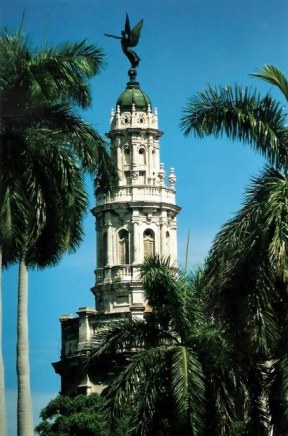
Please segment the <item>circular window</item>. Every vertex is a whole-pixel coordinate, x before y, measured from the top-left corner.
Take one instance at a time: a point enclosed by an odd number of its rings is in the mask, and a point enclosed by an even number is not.
[[[145,118],[144,114],[139,114],[138,119],[137,117],[137,121],[139,124],[143,124],[145,122]]]
[[[130,118],[129,114],[124,114],[121,116],[121,120],[122,124],[126,124],[125,125],[129,124],[130,120]]]

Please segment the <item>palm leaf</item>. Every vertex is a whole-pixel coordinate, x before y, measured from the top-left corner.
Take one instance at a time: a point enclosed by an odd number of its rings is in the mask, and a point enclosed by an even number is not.
[[[129,405],[135,404],[131,411],[131,420],[135,431],[141,434],[145,434],[149,428],[154,418],[156,401],[159,401],[159,395],[161,395],[160,384],[161,374],[165,373],[167,347],[155,347],[134,355],[125,369],[120,372],[104,392],[104,414],[108,423],[112,426],[120,415],[122,410]]]
[[[216,315],[229,322],[231,333],[239,350],[247,356],[256,353],[260,356],[268,358],[274,351],[279,339],[279,325],[282,316],[278,301],[282,301],[282,305],[286,305],[287,298],[285,288],[287,269],[288,240],[287,235],[287,183],[286,176],[271,168],[266,168],[261,176],[254,180],[247,191],[246,199],[243,207],[232,220],[227,223],[216,237],[207,260],[204,277],[210,288],[210,306]]]
[[[91,342],[91,349],[89,359],[92,363],[94,359],[104,355],[112,355],[129,351],[141,350],[160,345],[162,343],[171,343],[174,339],[172,335],[160,329],[153,324],[147,324],[145,321],[132,319],[126,319],[112,322],[108,325],[98,329],[95,333],[94,338]]]
[[[277,360],[270,363],[269,372],[269,401],[271,413],[272,423],[276,431],[280,434],[286,434],[288,427],[288,360],[286,354]]]
[[[172,393],[174,398],[175,406],[175,417],[176,427],[180,433],[197,434],[201,433],[204,420],[203,418],[205,413],[205,392],[204,377],[201,365],[194,352],[189,348],[182,346],[178,346],[171,349],[172,358],[171,385]]]
[[[188,101],[187,105],[184,109],[184,114],[181,121],[181,127],[185,135],[189,135],[193,131],[196,137],[202,138],[207,135],[221,136],[225,134],[233,140],[239,140],[250,144],[258,151],[269,160],[271,164],[283,165],[287,158],[286,144],[287,130],[285,123],[285,117],[282,111],[280,104],[267,95],[263,98],[258,94],[247,89],[243,89],[237,85],[234,89],[229,86],[225,87],[214,88],[210,87],[205,91],[201,91]]]
[[[272,84],[280,89],[280,90],[284,95],[287,101],[288,99],[288,81],[283,73],[276,67],[272,65],[264,65],[263,67],[256,72],[249,75],[260,78],[269,83]]]

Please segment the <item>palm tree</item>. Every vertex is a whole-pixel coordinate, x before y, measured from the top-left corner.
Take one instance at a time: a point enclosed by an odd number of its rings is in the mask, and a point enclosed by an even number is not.
[[[231,87],[215,89],[209,88],[190,100],[182,121],[183,133],[188,134],[192,131],[199,137],[211,134],[218,136],[225,134],[232,139],[236,139],[249,143],[266,157],[272,167],[266,167],[260,176],[253,181],[247,192],[243,208],[223,228],[215,239],[208,257],[205,269],[205,282],[210,288],[208,302],[213,310],[215,316],[228,324],[232,342],[238,349],[238,359],[251,377],[258,380],[258,387],[255,388],[254,427],[251,431],[255,432],[255,424],[262,420],[263,405],[265,402],[275,434],[286,434],[288,430],[287,401],[288,390],[287,355],[287,284],[288,216],[287,204],[288,184],[287,173],[288,163],[287,158],[288,132],[286,115],[278,103],[268,95],[261,97],[256,93],[236,86],[234,92]],[[274,66],[268,65],[253,75],[266,81],[280,89],[287,101],[288,95],[288,82],[284,75]],[[261,429],[260,434],[266,434]]]
[[[33,428],[30,400],[29,362],[27,306],[28,302],[28,268],[34,267],[43,268],[48,265],[57,263],[67,248],[71,251],[76,249],[81,241],[82,231],[81,223],[86,207],[86,195],[83,189],[83,183],[81,171],[74,165],[75,174],[71,178],[71,172],[69,185],[56,188],[53,182],[48,185],[51,175],[50,171],[55,169],[51,166],[43,181],[44,186],[48,187],[44,193],[45,199],[49,201],[49,205],[41,204],[35,209],[35,199],[24,195],[26,202],[21,219],[21,223],[16,230],[21,232],[22,237],[15,239],[15,251],[19,260],[18,314],[17,323],[17,363],[18,385],[18,434],[29,434]],[[18,203],[16,198],[16,202],[11,204],[11,216],[18,212]],[[58,174],[54,171],[55,182],[61,180]],[[36,216],[40,210],[40,218]],[[41,208],[43,213],[41,217]]]
[[[113,425],[125,410],[129,411],[131,434],[148,435],[157,434],[210,435],[221,435],[232,434],[237,421],[243,420],[243,411],[236,407],[238,402],[244,403],[244,399],[248,392],[241,374],[236,365],[232,365],[232,352],[225,338],[224,329],[205,314],[203,303],[204,289],[199,287],[201,276],[200,270],[191,277],[181,273],[171,266],[168,260],[152,258],[145,261],[141,268],[142,281],[146,298],[148,302],[146,315],[143,321],[128,319],[113,322],[95,334],[95,342],[90,352],[89,364],[98,366],[103,360],[112,361],[115,375],[111,383],[104,392],[106,422],[110,423],[113,435]]]
[[[205,284],[210,288],[208,302],[215,316],[229,325],[230,339],[238,351],[237,359],[251,374],[262,366],[262,374],[266,373],[261,383],[265,385],[266,397],[268,397],[271,420],[275,431],[279,428],[288,430],[287,409],[287,372],[285,368],[287,357],[286,347],[287,341],[287,322],[288,298],[287,294],[288,208],[287,204],[288,180],[286,176],[274,169],[266,168],[259,178],[255,179],[247,192],[245,204],[235,217],[225,224],[214,241],[206,263],[205,274]],[[263,389],[259,389],[259,396],[263,395]],[[261,409],[261,402],[255,397]]]
[[[27,267],[32,266],[42,267],[57,262],[66,249],[76,249],[82,237],[81,221],[86,203],[86,197],[83,181],[83,170],[96,171],[96,190],[104,194],[114,189],[116,178],[116,173],[105,143],[96,131],[71,110],[71,105],[76,105],[82,108],[89,106],[91,99],[88,79],[99,72],[103,59],[102,51],[85,42],[65,44],[56,48],[32,49],[24,38],[22,30],[13,36],[4,30],[0,38],[0,52],[2,61],[0,69],[0,96],[2,104],[0,132],[1,136],[1,215],[8,217],[0,231],[4,261],[4,265],[18,258],[19,263],[17,368],[18,376],[18,434],[31,435],[33,431],[29,381],[28,337],[27,314]],[[6,229],[12,230],[7,234],[12,237],[7,244]]]

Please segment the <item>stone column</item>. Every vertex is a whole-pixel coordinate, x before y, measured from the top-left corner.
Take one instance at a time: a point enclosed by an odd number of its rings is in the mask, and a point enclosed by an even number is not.
[[[168,255],[166,247],[166,232],[167,226],[163,218],[162,218],[161,222],[160,239],[161,253],[160,251],[161,257],[167,257]]]
[[[175,262],[177,263],[177,227],[176,220],[175,217],[172,224],[171,222],[171,259],[172,263]]]
[[[138,178],[139,174],[138,169],[138,151],[137,146],[134,142],[133,144],[133,138],[131,138],[132,144],[131,151],[132,149],[132,164],[131,168],[132,176],[132,184],[134,184],[134,185],[138,183]]]
[[[98,221],[97,220],[95,225],[96,231],[96,268],[98,265],[98,268],[103,266],[101,260],[101,256],[100,254],[102,250],[103,252],[102,241],[102,231],[101,233],[102,227]]]
[[[140,263],[139,254],[140,246],[139,230],[139,226],[138,222],[133,222],[133,264],[138,264]]]
[[[121,151],[121,145],[120,140],[117,140],[117,166],[118,170],[119,180],[122,181],[124,177],[123,161],[123,157]]]
[[[111,267],[113,264],[113,249],[112,230],[112,224],[110,218],[110,212],[109,214],[106,218],[107,239],[107,266]]]
[[[165,256],[165,257],[169,255],[169,253],[167,253],[166,244],[166,240],[167,222],[167,212],[168,211],[162,210],[162,214],[160,224],[160,242],[161,250],[160,252],[161,256]]]

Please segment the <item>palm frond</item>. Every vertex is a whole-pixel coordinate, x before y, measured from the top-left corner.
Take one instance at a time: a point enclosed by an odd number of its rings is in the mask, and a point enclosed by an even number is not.
[[[129,351],[141,350],[150,348],[152,346],[157,346],[163,343],[169,344],[173,342],[173,336],[168,333],[163,331],[153,324],[147,324],[145,321],[132,319],[125,319],[113,322],[112,322],[107,325],[102,327],[96,331],[93,339],[91,342],[91,349],[89,359],[92,363],[95,358],[105,355],[112,355]]]
[[[284,95],[287,101],[288,101],[288,81],[285,76],[276,66],[272,65],[265,65],[255,73],[251,73],[250,75],[264,80],[265,81],[279,88],[279,89]]]
[[[108,423],[112,426],[120,415],[123,408],[133,404],[134,406],[131,411],[131,420],[135,432],[141,434],[146,434],[147,430],[151,428],[152,422],[155,417],[156,403],[160,400],[161,394],[161,383],[159,383],[166,371],[167,351],[167,347],[156,347],[134,355],[125,369],[120,372],[106,389],[103,394],[104,400],[104,414]]]
[[[179,434],[200,434],[203,426],[205,411],[205,388],[203,371],[200,363],[194,352],[190,348],[182,346],[171,348],[172,359],[171,384],[172,394],[174,398],[176,428],[178,427]]]
[[[287,225],[288,213],[287,195],[288,181],[284,175],[272,168],[267,167],[259,177],[252,180],[252,184],[246,189],[246,198],[243,208],[236,214],[234,218],[224,225],[214,241],[209,262],[212,267],[212,262],[218,260],[229,259],[232,253],[235,262],[242,260],[244,255],[250,257],[247,253],[252,252],[256,247],[264,253],[269,253],[270,263],[276,265],[280,275],[287,268],[286,261],[288,253]]]
[[[234,89],[230,86],[215,88],[209,87],[206,91],[201,91],[188,101],[187,105],[184,109],[184,113],[180,125],[185,135],[189,135],[193,131],[196,137],[202,138],[207,135],[221,136],[225,134],[233,140],[238,140],[250,144],[264,156],[267,158],[272,165],[282,165],[284,160],[287,161],[287,151],[283,144],[287,135],[287,129],[285,123],[285,116],[279,103],[274,100],[268,95],[262,97],[257,93],[246,88],[242,89],[240,86],[236,85]]]
[[[145,297],[148,301],[149,305],[153,307],[155,320],[164,330],[170,325],[171,330],[176,330],[182,340],[187,329],[188,317],[192,314],[188,314],[186,309],[188,300],[190,295],[190,280],[188,275],[179,271],[170,263],[170,259],[162,259],[157,256],[146,260],[141,266],[140,270],[140,274],[144,290]]]
[[[103,65],[104,55],[101,49],[94,45],[90,44],[85,40],[79,42],[62,44],[56,47],[45,48],[32,47],[27,38],[24,38],[22,31],[15,34],[10,34],[5,30],[1,33],[0,40],[0,46],[1,58],[5,60],[5,64],[0,72],[1,81],[6,82],[16,93],[28,96],[29,93],[40,102],[45,102],[54,101],[72,103],[84,108],[91,104],[91,93],[89,84],[86,80],[99,73]]]
[[[286,434],[288,427],[288,359],[285,354],[275,361],[270,363],[269,368],[269,403],[270,407],[272,424],[276,432],[279,432],[279,434]]]

